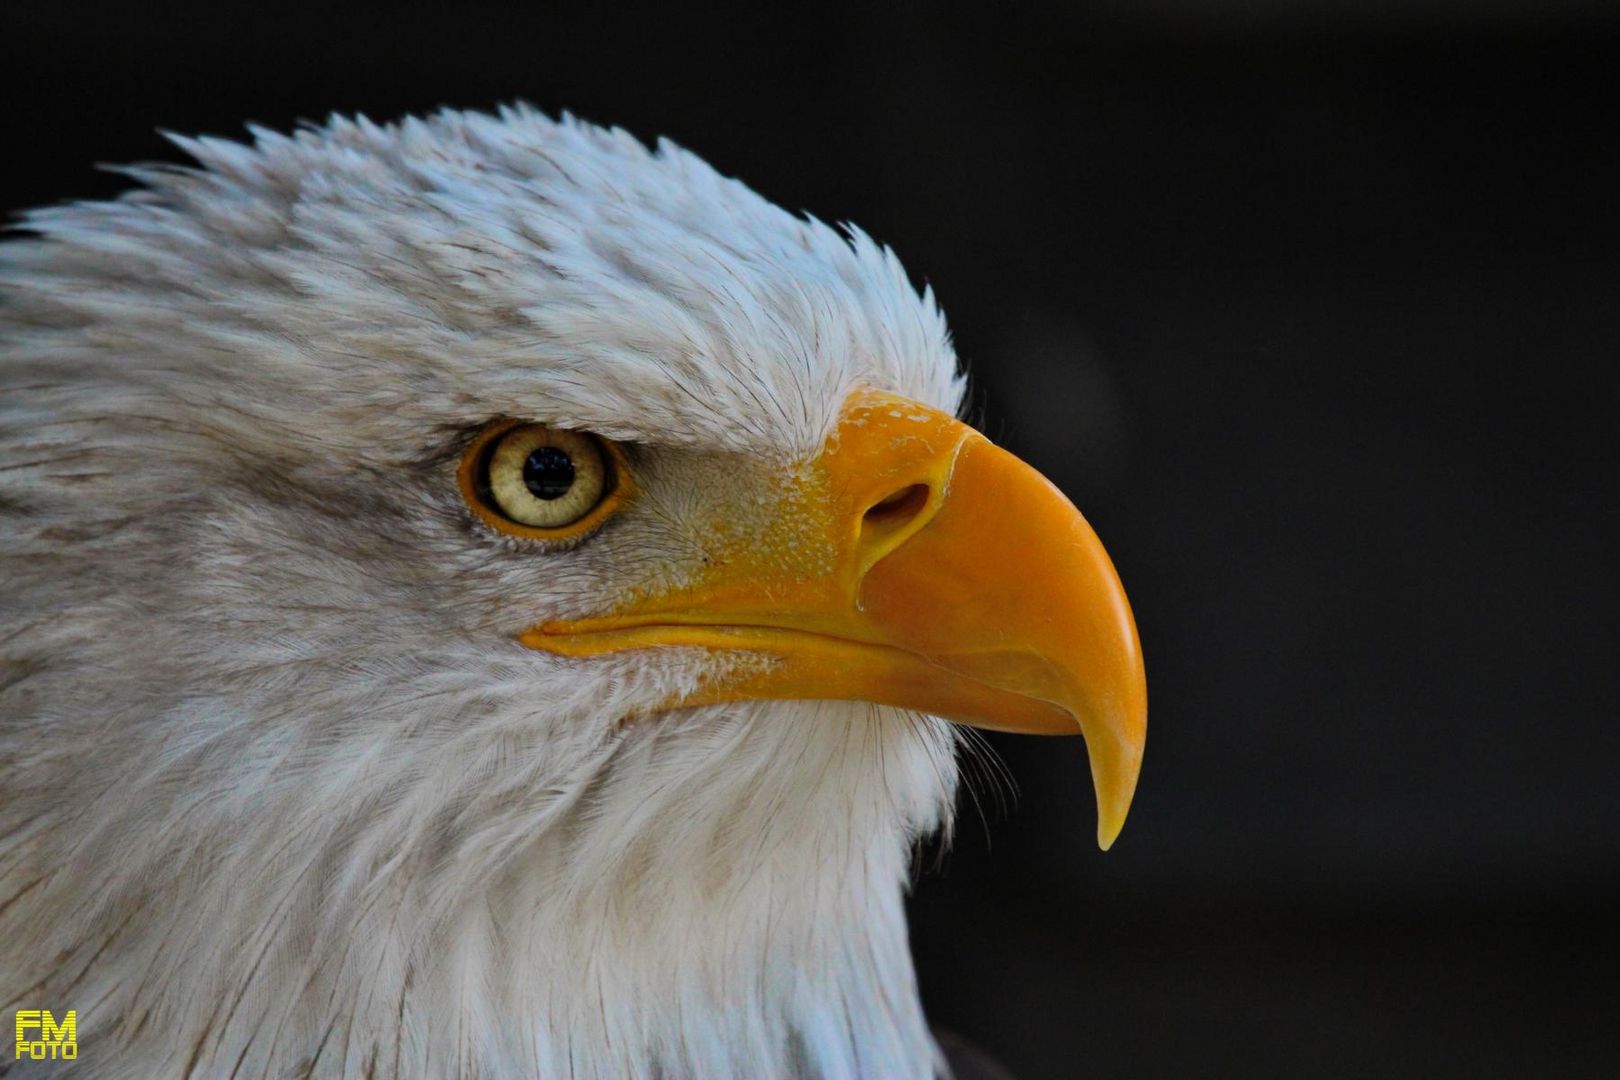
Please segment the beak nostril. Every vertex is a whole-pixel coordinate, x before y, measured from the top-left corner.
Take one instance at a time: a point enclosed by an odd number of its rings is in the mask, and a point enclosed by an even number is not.
[[[926,506],[929,498],[929,487],[925,484],[911,484],[892,493],[867,509],[863,517],[863,528],[880,527],[893,527],[909,521]]]
[[[861,578],[875,564],[908,540],[916,531],[924,526],[931,515],[930,506],[935,502],[931,486],[926,483],[914,483],[895,490],[866,509],[859,521],[857,569]]]

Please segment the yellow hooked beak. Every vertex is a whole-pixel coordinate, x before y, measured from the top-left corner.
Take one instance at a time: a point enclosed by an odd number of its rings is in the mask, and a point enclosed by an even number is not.
[[[859,391],[849,399],[821,455],[783,486],[761,529],[715,543],[705,571],[695,583],[660,595],[638,597],[610,616],[539,625],[520,637],[529,647],[576,657],[668,645],[752,652],[765,662],[740,665],[673,705],[748,699],[861,699],[919,710],[975,726],[1028,733],[1085,735],[1096,794],[1099,844],[1106,851],[1121,830],[1137,783],[1146,731],[1146,690],[1140,646],[1130,607],[1111,561],[1095,534],[1074,506],[1042,475],[955,419],[911,400],[877,391]]]

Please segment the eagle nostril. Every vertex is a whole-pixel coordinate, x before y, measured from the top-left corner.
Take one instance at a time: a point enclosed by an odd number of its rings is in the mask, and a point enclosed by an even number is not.
[[[861,518],[857,562],[859,575],[863,577],[871,567],[901,545],[926,522],[933,499],[930,484],[915,483],[897,489],[867,508]]]
[[[891,529],[910,521],[928,504],[929,488],[927,484],[912,484],[893,492],[867,509],[863,517],[863,531],[873,528]]]

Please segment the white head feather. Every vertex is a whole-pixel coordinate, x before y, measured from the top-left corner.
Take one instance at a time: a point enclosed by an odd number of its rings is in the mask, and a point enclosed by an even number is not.
[[[724,659],[688,649],[574,661],[520,648],[512,634],[542,619],[597,611],[637,584],[677,579],[705,554],[705,521],[765,491],[822,445],[850,388],[867,383],[954,412],[963,391],[939,309],[871,239],[787,214],[679,148],[517,108],[493,116],[450,112],[389,127],[342,119],[289,137],[256,130],[254,144],[178,139],[201,167],[130,169],[145,187],[119,200],[36,211],[0,255],[0,942],[0,997],[16,1006],[78,1010],[82,1075],[768,1076],[926,1076],[936,1066],[908,954],[901,896],[913,841],[948,822],[956,783],[953,730],[941,720],[865,704],[758,702],[638,717]],[[588,544],[540,553],[475,524],[458,497],[452,473],[471,431],[503,414],[585,429],[634,444],[642,498]]]

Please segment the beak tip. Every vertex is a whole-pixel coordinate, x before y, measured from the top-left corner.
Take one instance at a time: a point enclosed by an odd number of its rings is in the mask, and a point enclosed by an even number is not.
[[[1104,852],[1109,851],[1121,833],[1124,823],[1123,816],[1100,815],[1098,820],[1097,841],[1099,849]]]
[[[1097,808],[1097,838],[1099,848],[1105,852],[1111,849],[1125,825],[1134,797],[1140,772],[1146,718],[1140,716],[1131,737],[1111,739],[1099,732],[1100,738],[1088,738],[1088,754],[1092,761],[1092,776]]]

